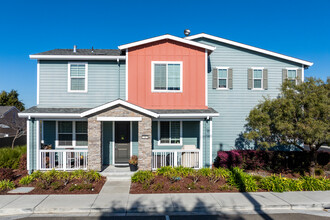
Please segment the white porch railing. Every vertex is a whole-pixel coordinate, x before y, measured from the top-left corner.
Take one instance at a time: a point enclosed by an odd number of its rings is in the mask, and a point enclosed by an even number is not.
[[[170,166],[174,167],[179,166],[195,168],[200,168],[200,151],[198,150],[152,150],[152,168],[153,170],[164,166]]]
[[[58,170],[73,170],[82,169],[86,170],[87,168],[88,150],[40,150],[40,170],[49,170],[53,169]]]

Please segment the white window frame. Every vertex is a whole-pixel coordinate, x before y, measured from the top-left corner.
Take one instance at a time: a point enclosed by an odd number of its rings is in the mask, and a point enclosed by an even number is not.
[[[263,81],[264,77],[263,79],[263,75],[264,67],[251,67],[252,71],[252,90],[264,90]],[[254,78],[255,80],[254,75],[254,70],[260,70],[262,71],[261,82],[261,88],[255,88],[254,83]]]
[[[72,146],[60,146],[59,143],[59,136],[58,127],[59,129],[58,122],[61,121],[67,121],[69,120],[60,120],[56,121],[56,134],[55,147],[58,148],[88,148],[88,146],[76,146],[76,121],[69,121],[71,122],[72,122]],[[87,133],[87,138],[88,136],[88,131]]]
[[[152,61],[151,64],[151,88],[152,92],[157,92],[163,93],[161,92],[170,93],[182,93],[183,89],[183,62],[181,61]],[[166,87],[166,90],[158,90],[154,88],[154,68],[155,64],[167,64],[165,65],[172,64],[180,64],[180,90],[168,90]],[[168,85],[168,68],[166,68],[166,85]]]
[[[178,121],[180,122],[180,142],[179,144],[171,143],[161,143],[160,136],[160,126],[161,128],[160,123],[163,122],[169,122],[169,132],[170,130],[169,134],[170,138],[169,136],[169,142],[171,142],[171,122],[175,121],[178,122],[177,120],[160,120],[162,121],[158,121],[158,146],[182,146],[183,143],[182,138],[182,121]]]
[[[88,62],[68,62],[68,92],[73,93],[87,93],[88,91]],[[71,90],[71,73],[70,75],[71,64],[78,64],[83,65],[81,64],[85,65],[85,89],[83,90]],[[76,78],[82,78],[80,77],[73,77]]]
[[[290,81],[289,78],[288,74],[289,70],[295,70],[295,74],[296,72],[295,77],[295,85],[297,85],[297,74],[298,68],[286,68],[287,72],[287,80]]]
[[[229,90],[228,85],[228,73],[229,67],[218,66],[217,68],[216,66],[217,72],[217,90]],[[219,85],[219,79],[223,79],[225,78],[220,78],[219,75],[219,70],[221,69],[225,69],[227,73],[226,82],[226,88],[220,88]]]

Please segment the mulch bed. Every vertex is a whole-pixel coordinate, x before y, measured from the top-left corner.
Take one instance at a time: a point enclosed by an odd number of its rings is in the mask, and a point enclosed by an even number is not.
[[[132,183],[130,189],[130,194],[141,194],[164,193],[199,193],[222,192],[239,192],[236,188],[228,186],[230,188],[224,188],[220,186],[227,186],[225,179],[221,179],[215,184],[210,183],[208,179],[202,176],[196,184],[194,189],[189,184],[193,183],[192,179],[188,177],[184,177],[180,180],[173,183],[167,178],[162,176],[156,176],[153,182],[148,189],[144,190],[142,184],[138,183]],[[163,185],[161,189],[160,187],[156,190],[157,186],[160,186]]]

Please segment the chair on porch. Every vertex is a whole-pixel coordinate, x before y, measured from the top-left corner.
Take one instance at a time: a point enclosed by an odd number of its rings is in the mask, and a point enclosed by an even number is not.
[[[194,152],[182,152],[182,158],[181,165],[184,167],[190,167],[195,168],[193,167],[198,167],[198,153]],[[194,145],[184,145],[182,148],[182,150],[188,150],[186,151],[193,150],[197,150],[196,146]]]

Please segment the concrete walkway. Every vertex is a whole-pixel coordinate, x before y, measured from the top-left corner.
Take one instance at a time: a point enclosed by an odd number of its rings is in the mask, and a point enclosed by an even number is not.
[[[297,210],[308,210],[313,211],[326,209],[330,209],[330,191],[272,193],[268,192],[248,193],[205,193],[183,194],[129,194],[130,181],[108,181],[99,194],[89,195],[0,195],[0,215],[39,214],[62,214],[79,213],[79,215],[105,215],[110,214],[129,215],[134,213],[157,214],[186,213],[204,213],[215,214],[226,211],[233,211],[237,212],[244,211]]]

